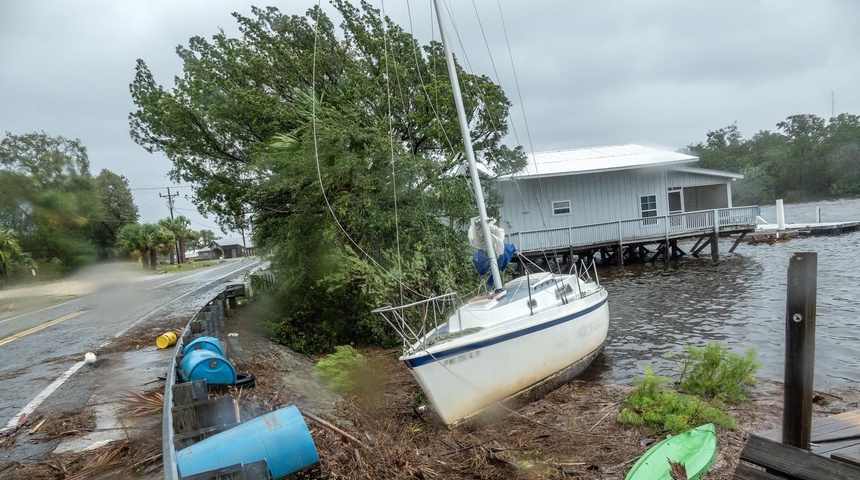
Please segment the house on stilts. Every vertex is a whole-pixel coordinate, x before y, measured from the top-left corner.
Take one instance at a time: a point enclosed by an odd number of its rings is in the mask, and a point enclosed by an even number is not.
[[[620,265],[632,261],[667,259],[686,254],[677,246],[680,240],[697,240],[689,253],[697,255],[708,246],[714,259],[719,257],[718,237],[737,234],[737,238],[729,251],[733,251],[748,232],[754,232],[759,206],[733,207],[731,197],[731,182],[743,176],[738,174],[694,167],[697,157],[681,153],[631,144],[535,153],[530,155],[527,166],[515,174],[498,177],[495,185],[504,200],[500,211],[501,225],[506,229],[507,241],[516,246],[521,257],[540,263],[549,260],[557,265],[567,265],[571,262],[596,260]]]

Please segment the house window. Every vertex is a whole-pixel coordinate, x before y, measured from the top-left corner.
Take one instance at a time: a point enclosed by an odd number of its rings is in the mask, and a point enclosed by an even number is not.
[[[646,195],[640,197],[640,203],[641,217],[646,220],[642,223],[648,225],[653,225],[657,223],[657,219],[652,217],[657,217],[657,212],[656,195]]]
[[[570,200],[566,200],[562,201],[556,201],[552,202],[552,208],[554,216],[561,215],[566,215],[571,213],[571,204]]]

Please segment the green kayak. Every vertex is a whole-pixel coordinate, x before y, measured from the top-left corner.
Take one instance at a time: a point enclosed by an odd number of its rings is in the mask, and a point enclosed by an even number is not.
[[[624,480],[671,480],[669,459],[685,466],[688,480],[696,480],[701,478],[709,471],[717,456],[717,442],[714,424],[706,424],[675,436],[671,436],[655,445],[644,454],[634,465]]]

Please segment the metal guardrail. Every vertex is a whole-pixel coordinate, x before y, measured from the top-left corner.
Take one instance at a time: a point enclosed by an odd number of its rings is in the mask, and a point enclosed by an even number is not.
[[[167,373],[165,383],[162,424],[164,480],[179,480],[179,475],[176,460],[176,452],[174,445],[173,407],[173,388],[176,383],[177,363],[177,356],[181,354],[186,341],[190,336],[192,330],[197,330],[205,335],[217,337],[224,325],[229,302],[238,295],[244,295],[245,291],[244,285],[231,284],[226,286],[223,291],[210,300],[191,317],[182,334],[177,340],[172,358]]]
[[[747,227],[755,227],[759,206],[746,206],[685,213],[656,217],[640,218],[595,224],[510,233],[507,240],[516,245],[519,251],[524,252],[573,247],[583,247],[644,241],[654,241],[698,233],[712,232],[730,228]]]

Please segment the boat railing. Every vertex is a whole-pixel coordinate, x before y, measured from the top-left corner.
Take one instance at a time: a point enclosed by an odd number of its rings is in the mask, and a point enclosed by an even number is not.
[[[461,304],[460,297],[456,292],[451,292],[441,295],[435,296],[415,302],[399,306],[387,306],[374,309],[371,313],[379,313],[386,321],[400,336],[403,342],[404,351],[415,347],[419,349],[427,348],[427,341],[432,341],[432,337],[428,339],[428,333],[450,320],[452,315],[459,315],[458,308]]]

